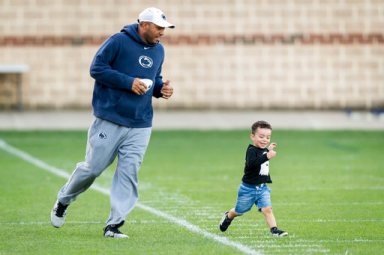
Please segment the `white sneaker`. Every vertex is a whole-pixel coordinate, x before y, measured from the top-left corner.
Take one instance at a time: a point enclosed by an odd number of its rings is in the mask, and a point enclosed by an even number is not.
[[[119,231],[118,226],[119,225],[109,225],[104,228],[104,235],[105,237],[120,238],[128,238],[128,236]]]
[[[271,232],[273,236],[280,237],[288,236],[288,232],[281,230],[276,227],[272,227],[274,228],[271,228]]]
[[[69,205],[64,205],[57,200],[55,203],[53,208],[51,212],[51,223],[54,227],[58,228],[62,226],[65,222],[66,211],[68,206]]]

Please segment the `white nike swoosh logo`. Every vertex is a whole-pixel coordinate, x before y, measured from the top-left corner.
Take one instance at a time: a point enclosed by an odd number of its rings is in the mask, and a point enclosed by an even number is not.
[[[146,50],[150,48],[151,47],[144,47],[144,50]]]

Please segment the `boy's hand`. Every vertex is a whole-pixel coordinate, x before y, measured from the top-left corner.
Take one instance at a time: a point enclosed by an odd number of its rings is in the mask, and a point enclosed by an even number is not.
[[[268,150],[273,150],[276,146],[277,148],[277,143],[271,143],[268,148]]]
[[[274,148],[278,146],[277,145],[276,143],[271,143],[268,148],[268,150],[269,150],[267,154],[267,158],[270,159],[276,156],[277,152],[276,154],[276,151],[274,151]]]
[[[271,150],[267,153],[267,158],[270,159],[276,156],[276,152],[277,151]]]

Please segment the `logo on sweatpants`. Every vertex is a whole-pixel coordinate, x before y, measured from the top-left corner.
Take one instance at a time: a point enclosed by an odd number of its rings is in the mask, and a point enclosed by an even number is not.
[[[100,133],[99,134],[99,138],[102,139],[106,139],[107,137],[106,133],[102,132]]]

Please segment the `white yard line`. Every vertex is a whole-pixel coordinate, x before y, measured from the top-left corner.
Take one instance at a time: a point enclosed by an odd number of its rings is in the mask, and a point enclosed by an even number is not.
[[[173,216],[164,212],[148,206],[144,205],[140,203],[137,203],[136,206],[141,209],[148,212],[160,217],[168,220],[176,224],[184,227],[190,231],[227,246],[229,246],[238,250],[245,254],[251,254],[258,255],[262,253],[240,243],[232,241],[225,237],[214,234],[204,230],[199,227],[192,224],[187,221]],[[68,179],[70,174],[63,170],[50,165],[39,159],[34,157],[27,153],[8,144],[4,140],[0,139],[0,149],[1,149],[21,159],[55,175],[63,178]],[[106,195],[109,195],[109,190],[95,183],[90,187],[90,188],[99,192]]]

